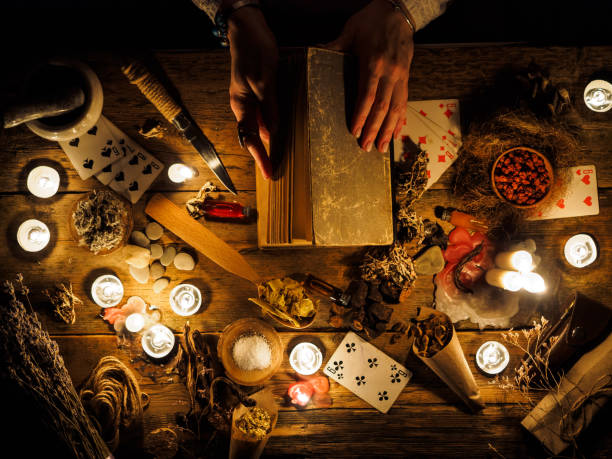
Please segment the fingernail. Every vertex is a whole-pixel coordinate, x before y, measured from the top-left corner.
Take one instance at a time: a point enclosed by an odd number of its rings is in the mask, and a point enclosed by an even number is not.
[[[369,142],[365,145],[365,151],[370,152],[372,148],[373,144],[373,142],[371,141]]]
[[[355,132],[353,133],[354,137],[358,139],[361,135],[362,131],[362,128],[360,128]]]
[[[384,142],[381,147],[381,152],[383,153],[387,153],[388,149],[389,142]]]

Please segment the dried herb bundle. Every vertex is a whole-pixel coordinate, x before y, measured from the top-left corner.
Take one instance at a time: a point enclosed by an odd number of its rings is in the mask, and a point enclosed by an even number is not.
[[[362,278],[369,282],[379,282],[389,280],[402,289],[406,289],[412,286],[416,278],[413,261],[406,246],[399,242],[395,242],[392,246],[373,249],[367,253],[361,266]]]
[[[67,288],[63,283],[56,286],[54,291],[52,293],[47,289],[43,290],[43,294],[48,297],[54,309],[54,315],[58,321],[62,321],[68,324],[74,324],[76,319],[75,305],[84,303],[73,293],[71,282],[69,283]]]
[[[23,429],[37,435],[39,440],[47,437],[50,443],[19,444],[20,449],[29,449],[44,448],[48,456],[88,458],[107,458],[110,454],[108,448],[86,413],[65,366],[56,342],[52,341],[35,314],[28,313],[18,297],[14,284],[5,280],[4,285],[6,293],[0,312],[0,352],[3,357],[0,367],[0,381],[6,391],[7,399],[13,402],[17,400],[23,404],[18,411],[19,416],[27,418],[28,425]],[[32,429],[32,422],[39,421],[46,429]],[[23,287],[21,275],[16,281],[22,286],[21,292],[27,294],[27,288]],[[20,428],[13,424],[12,428]]]
[[[99,430],[111,451],[115,451],[119,444],[120,436],[120,429],[130,427],[133,422],[141,418],[144,409],[148,406],[149,396],[141,391],[135,376],[132,371],[114,356],[107,356],[101,358],[79,391],[80,397],[87,411],[96,423]]]
[[[205,214],[203,208],[204,202],[209,195],[214,192],[218,190],[216,186],[210,181],[204,184],[199,191],[196,196],[188,200],[186,204],[186,208],[190,216],[196,219],[204,217]]]

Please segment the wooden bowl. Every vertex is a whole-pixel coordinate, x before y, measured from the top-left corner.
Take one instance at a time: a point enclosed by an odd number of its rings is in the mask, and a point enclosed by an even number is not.
[[[109,189],[108,191],[112,193],[121,201],[125,204],[127,211],[126,215],[123,220],[125,232],[120,242],[114,248],[99,251],[96,255],[106,255],[115,252],[125,245],[129,238],[133,229],[133,211],[131,203],[121,196]],[[79,245],[79,246],[91,253],[94,253],[86,246],[80,244],[80,238],[76,231],[73,220],[73,215],[76,210],[79,203],[87,199],[91,192],[89,192],[75,201],[71,209],[70,215],[68,216],[70,232],[73,238]]]
[[[494,162],[491,171],[491,183],[493,190],[499,199],[515,208],[524,209],[532,208],[540,204],[550,194],[554,181],[554,176],[552,166],[547,158],[539,152],[533,149],[526,147],[514,147],[502,153]],[[510,201],[503,196],[498,189],[495,180],[495,171],[500,160],[510,153],[517,150],[522,150],[527,151],[536,155],[543,160],[545,167],[550,179],[548,188],[542,197],[534,203],[525,205],[518,204]]]
[[[223,331],[218,342],[217,351],[219,357],[229,378],[241,385],[248,386],[254,386],[259,385],[270,379],[280,366],[283,360],[284,348],[279,335],[273,327],[262,320],[251,318],[242,318],[228,325]],[[244,370],[238,367],[234,360],[232,353],[234,345],[238,338],[255,334],[263,336],[267,341],[270,346],[271,352],[271,363],[267,368],[259,370]]]

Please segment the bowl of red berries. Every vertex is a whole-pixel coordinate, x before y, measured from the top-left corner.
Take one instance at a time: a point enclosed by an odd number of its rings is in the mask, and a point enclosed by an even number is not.
[[[547,197],[551,190],[553,182],[553,169],[548,159],[538,151],[527,147],[515,147],[504,152],[495,160],[491,173],[491,181],[494,192],[503,201],[516,208],[524,209],[534,207],[540,203]]]

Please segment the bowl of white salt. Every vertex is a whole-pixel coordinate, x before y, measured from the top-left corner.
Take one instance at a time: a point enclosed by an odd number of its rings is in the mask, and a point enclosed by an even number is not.
[[[280,366],[282,362],[284,349],[279,335],[273,327],[262,320],[251,318],[243,318],[232,323],[225,328],[218,342],[217,351],[228,377],[240,385],[249,386],[259,385],[270,379]]]

